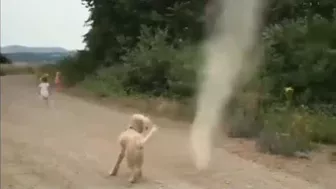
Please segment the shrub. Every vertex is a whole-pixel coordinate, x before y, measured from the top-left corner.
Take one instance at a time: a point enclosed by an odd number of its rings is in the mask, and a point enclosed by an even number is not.
[[[129,50],[122,58],[123,62],[118,64],[115,64],[108,68],[104,68],[96,72],[93,76],[87,77],[84,83],[89,85],[93,85],[92,81],[87,80],[92,80],[106,84],[97,84],[105,89],[102,91],[111,90],[117,90],[122,93],[131,94],[145,94],[151,96],[161,96],[180,99],[190,97],[193,95],[195,88],[196,71],[198,62],[202,60],[200,56],[199,49],[189,45],[187,46],[185,42],[180,42],[180,44],[175,46],[171,45],[167,42],[167,30],[153,29],[146,27],[142,27],[141,34],[139,37],[139,41],[134,49]]]
[[[146,27],[142,27],[141,34],[139,37],[139,41],[136,45],[134,49],[129,50],[122,58],[127,71],[127,75],[123,79],[122,83],[128,93],[138,93],[147,94],[155,96],[159,96],[167,93],[169,87],[167,75],[170,68],[175,55],[177,51],[173,47],[167,43],[167,30],[161,30],[157,29],[154,31],[151,29]]]
[[[10,64],[13,62],[9,59],[4,55],[0,52],[0,64]]]
[[[93,57],[89,52],[82,50],[84,51],[78,51],[76,55],[71,57],[68,57],[59,62],[57,66],[57,69],[62,72],[63,79],[65,85],[71,86],[83,80],[84,80],[85,76],[90,74],[94,72],[98,67],[99,65]]]
[[[263,116],[264,122],[264,127],[260,134],[256,144],[259,150],[265,152],[269,152],[275,154],[279,154],[287,156],[291,156],[295,154],[295,152],[302,151],[306,152],[312,148],[310,139],[311,131],[309,127],[309,122],[308,115],[295,110],[291,111],[288,110],[284,111],[275,111],[271,113],[268,113]]]
[[[300,18],[293,20],[284,20],[276,24],[266,28],[263,34],[263,38],[266,46],[266,61],[265,69],[262,76],[269,81],[268,90],[272,95],[277,96],[282,93],[281,91],[284,87],[291,86],[296,89],[296,93],[293,97],[296,104],[306,104],[316,102],[324,102],[329,103],[335,101],[335,95],[336,89],[334,84],[336,73],[336,67],[334,63],[336,59],[336,54],[334,50],[336,47],[336,39],[334,34],[336,31],[336,18],[330,21],[318,15],[314,15],[312,18],[308,17]]]
[[[311,133],[310,137],[312,141],[320,143],[331,144],[336,144],[336,117],[332,116],[328,116],[322,113],[316,112],[318,113],[310,114],[309,118],[313,124],[310,125]]]
[[[227,132],[230,137],[243,137],[248,138],[253,137],[253,138],[258,136],[260,132],[263,128],[263,124],[260,119],[260,115],[262,111],[262,107],[260,105],[260,97],[258,93],[246,92],[236,96],[232,99],[228,108],[226,111],[227,119],[229,123],[226,127]]]
[[[266,63],[261,72],[255,79],[258,86],[251,84],[248,90],[238,92],[232,99],[229,106],[225,111],[229,124],[225,126],[230,137],[257,137],[256,146],[262,151],[290,156],[299,151],[306,151],[312,148],[311,142],[336,143],[335,113],[336,109],[333,105],[321,105],[321,102],[327,104],[334,102],[336,89],[333,83],[335,79],[336,67],[333,63],[336,59],[336,38],[332,34],[336,32],[336,22],[315,15],[312,19],[306,17],[293,20],[285,20],[266,28],[263,34],[265,49]],[[170,98],[181,101],[192,98],[196,89],[196,76],[199,64],[203,62],[203,55],[200,48],[196,45],[177,37],[173,38],[169,33],[168,29],[153,28],[142,26],[138,38],[132,38],[132,45],[118,45],[121,47],[113,50],[101,46],[104,51],[97,47],[100,56],[90,51],[80,51],[77,56],[65,59],[59,64],[59,68],[65,77],[65,82],[70,85],[74,84],[80,81],[82,86],[102,97],[114,95],[141,95]],[[120,36],[115,38],[126,43],[130,37],[125,35],[125,40]],[[111,57],[107,60],[99,61],[94,59],[102,56]],[[114,54],[109,51],[119,51],[117,59]],[[110,67],[103,67],[99,65],[109,65]],[[294,87],[292,91],[288,86]],[[307,103],[307,106],[300,106]]]
[[[95,74],[90,75],[85,78],[83,82],[80,83],[81,86],[86,89],[97,94],[97,95],[101,97],[112,96],[121,95],[125,95],[125,91],[123,87],[121,82],[123,78],[127,73],[126,74],[125,69],[126,68],[121,65],[117,66],[116,66],[98,70]]]
[[[35,68],[34,71],[35,74],[38,78],[45,73],[47,73],[51,76],[53,77],[55,76],[57,71],[58,71],[58,65],[52,64],[46,64]]]

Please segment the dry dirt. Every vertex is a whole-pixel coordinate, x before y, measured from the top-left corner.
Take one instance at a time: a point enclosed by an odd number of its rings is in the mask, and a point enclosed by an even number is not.
[[[201,172],[196,171],[190,160],[188,144],[188,131],[183,122],[171,121],[167,119],[154,117],[153,119],[161,128],[146,147],[144,171],[145,178],[142,182],[131,186],[127,184],[128,171],[125,165],[121,167],[120,174],[116,177],[108,177],[108,172],[116,159],[119,148],[116,142],[117,135],[124,129],[129,117],[130,113],[116,108],[111,109],[70,96],[62,94],[53,93],[53,108],[47,108],[37,96],[36,81],[33,76],[26,75],[1,77],[1,156],[1,189],[56,189],[93,188],[98,189],[102,188],[117,189],[128,188],[143,189],[199,189],[203,188],[216,189],[226,188],[231,189],[272,189],[323,188],[330,189],[333,181],[331,177],[335,178],[335,174],[329,176],[328,183],[324,180],[317,180],[313,183],[283,171],[271,169],[249,160],[244,159],[228,151],[223,147],[217,147],[209,170]]]

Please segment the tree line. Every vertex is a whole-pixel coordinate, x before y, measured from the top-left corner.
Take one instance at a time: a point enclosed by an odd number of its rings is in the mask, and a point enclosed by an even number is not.
[[[185,78],[185,89],[178,89],[184,94],[174,94],[181,96],[192,95],[194,88],[188,79],[193,80],[195,70],[185,69],[186,65],[199,50],[196,46],[205,38],[205,23],[211,23],[211,15],[215,15],[217,10],[210,7],[211,3],[204,1],[176,0],[172,1],[144,0],[137,1],[131,0],[82,0],[83,4],[90,10],[90,16],[86,22],[91,28],[84,37],[87,49],[78,53],[77,60],[72,60],[72,64],[67,65],[69,72],[77,72],[74,79],[68,78],[72,83],[83,80],[85,76],[94,72],[101,67],[115,67],[122,72],[127,70],[129,78],[122,78],[121,85],[128,90],[149,93],[156,93],[153,95],[170,95],[174,89],[173,85],[183,85],[182,75],[189,78]],[[331,0],[271,0],[264,14],[264,26],[261,34],[264,41],[266,63],[260,76],[265,83],[265,90],[278,97],[284,87],[290,86],[296,89],[296,99],[302,103],[322,101],[327,102],[334,101],[336,89],[333,83],[336,76],[336,68],[334,63],[336,39],[335,30],[335,10],[336,2]],[[149,60],[148,65],[144,65],[146,61],[140,58]],[[197,67],[198,63],[194,63],[193,67]]]
[[[292,154],[297,150],[309,149],[310,141],[330,143],[336,143],[336,131],[335,122],[336,108],[334,104],[336,100],[336,36],[336,0],[269,0],[267,8],[263,12],[263,25],[260,35],[264,52],[264,63],[257,75],[246,87],[241,95],[237,94],[232,100],[228,111],[234,123],[230,123],[229,134],[233,136],[244,137],[257,137],[261,148],[269,152],[285,154]],[[87,87],[103,96],[107,96],[111,94],[132,95],[142,95],[168,98],[178,100],[189,99],[193,97],[197,88],[197,75],[199,66],[205,61],[201,45],[212,28],[218,10],[216,4],[220,0],[210,0],[206,1],[174,0],[167,1],[151,0],[82,0],[83,4],[90,10],[90,15],[86,22],[91,28],[84,36],[85,50],[79,51],[76,56],[62,60],[58,65],[63,74],[66,84],[71,85],[81,82]]]

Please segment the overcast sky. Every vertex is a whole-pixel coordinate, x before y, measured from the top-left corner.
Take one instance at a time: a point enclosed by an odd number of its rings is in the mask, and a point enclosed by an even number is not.
[[[84,21],[88,18],[89,14],[88,10],[81,4],[81,0],[1,0],[1,46],[10,45],[41,46],[56,46],[63,47],[70,50],[84,48],[84,44],[82,42],[82,36],[87,32],[88,28],[84,26]]]

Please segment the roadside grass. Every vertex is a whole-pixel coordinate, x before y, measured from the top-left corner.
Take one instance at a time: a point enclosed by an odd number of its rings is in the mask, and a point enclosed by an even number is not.
[[[34,74],[36,67],[37,66],[25,65],[21,65],[5,64],[1,64],[0,67],[0,74],[1,76],[10,75],[27,74]]]
[[[240,138],[253,138],[256,142],[256,148],[262,152],[282,155],[287,156],[295,156],[299,153],[308,153],[317,148],[319,143],[324,144],[336,144],[336,117],[318,110],[312,111],[306,107],[288,107],[288,103],[268,105],[266,109],[260,103],[260,96],[253,94],[243,94],[236,98],[239,103],[234,103],[229,112],[226,112],[226,122],[221,124],[229,137]],[[126,92],[118,79],[112,74],[104,72],[98,72],[89,76],[75,86],[89,92],[98,99],[112,99],[116,103],[122,103],[125,105],[140,109],[142,111],[162,115],[174,119],[192,121],[195,111],[195,101],[192,99],[178,100],[174,100],[161,97],[154,97],[142,94]],[[53,77],[57,70],[57,66],[46,66],[41,68],[35,73],[39,76],[44,73],[48,73]]]

